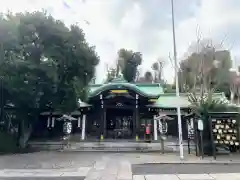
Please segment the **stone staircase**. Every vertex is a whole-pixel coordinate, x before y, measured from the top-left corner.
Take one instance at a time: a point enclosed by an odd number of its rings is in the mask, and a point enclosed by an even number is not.
[[[143,142],[139,142],[115,141],[107,142],[103,141],[97,142],[91,142],[84,141],[80,142],[72,142],[67,145],[62,143],[63,142],[33,142],[29,143],[29,145],[32,149],[39,150],[54,150],[78,152],[157,152],[161,151],[161,147],[160,142],[154,141],[156,142],[149,143]],[[179,151],[178,143],[174,142],[170,142],[166,141],[164,145],[164,152],[168,153],[172,152],[176,152]],[[185,148],[183,149],[187,150],[187,144],[184,144]],[[191,145],[192,152],[193,150],[195,145]]]
[[[161,149],[160,143],[155,143],[135,142],[81,142],[79,143],[72,144],[68,147],[65,147],[64,150],[67,151],[98,151],[103,152],[101,151],[112,152],[138,152],[136,151],[143,152],[147,152],[160,151]],[[168,152],[173,152],[177,150],[173,143],[172,144],[166,143],[165,147],[165,151]]]

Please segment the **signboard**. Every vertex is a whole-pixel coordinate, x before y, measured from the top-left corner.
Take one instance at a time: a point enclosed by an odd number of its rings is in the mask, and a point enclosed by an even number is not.
[[[158,128],[161,134],[166,134],[168,130],[168,125],[166,121],[164,120],[161,121],[160,119],[158,124],[159,126],[159,128]]]
[[[196,137],[194,136],[195,134],[194,127],[193,120],[194,119],[191,119],[187,121],[187,125],[188,135],[188,139],[192,140]]]
[[[128,90],[110,90],[111,93],[116,94],[123,94],[128,93]]]
[[[63,127],[63,132],[66,134],[70,134],[72,131],[72,123],[70,122],[64,122]]]

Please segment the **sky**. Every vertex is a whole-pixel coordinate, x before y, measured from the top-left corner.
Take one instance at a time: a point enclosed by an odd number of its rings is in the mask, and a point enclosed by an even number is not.
[[[96,46],[96,50],[100,58],[100,63],[97,68],[96,74],[97,82],[101,83],[106,72],[106,64],[110,67],[115,65],[117,57],[117,51],[121,48],[130,49],[134,51],[140,51],[143,55],[143,63],[140,68],[141,73],[151,69],[152,63],[159,59],[165,61],[164,76],[168,82],[172,82],[174,77],[174,72],[172,64],[169,57],[173,57],[173,46],[171,16],[171,7],[170,0],[17,0],[0,0],[0,12],[5,12],[10,11],[14,12],[39,10],[44,9],[54,16],[54,17],[63,21],[68,25],[73,24],[78,24],[83,30],[86,36],[87,41],[92,45]],[[201,34],[202,39],[211,39],[217,43],[223,42],[223,48],[230,50],[234,65],[240,64],[240,0],[174,0],[175,6],[175,19],[178,62],[185,57],[190,45],[197,40],[197,34]]]

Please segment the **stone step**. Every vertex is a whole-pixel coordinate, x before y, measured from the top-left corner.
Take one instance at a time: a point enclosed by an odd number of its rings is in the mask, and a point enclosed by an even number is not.
[[[68,146],[60,143],[46,144],[41,144],[35,143],[31,144],[31,147],[42,150],[54,150],[75,151],[93,151],[120,152],[137,151],[142,152],[161,151],[161,147],[160,143],[155,143],[135,142],[119,142],[115,141],[117,142],[85,142],[73,143],[69,143]],[[179,151],[179,149],[178,145],[174,142],[165,142],[164,147],[165,152],[174,152]],[[194,145],[191,145],[191,149],[195,149]],[[186,150],[187,148],[185,143],[185,145],[184,144]]]
[[[101,143],[85,143],[81,142],[83,143],[77,143],[65,148],[64,147],[64,151],[93,151],[120,152],[150,152],[161,151],[161,145],[158,143]],[[170,143],[166,143],[164,149],[165,152],[174,152],[179,151],[179,147],[174,144]],[[191,149],[192,151],[194,148],[194,146],[192,146]],[[185,149],[187,150],[186,146]]]

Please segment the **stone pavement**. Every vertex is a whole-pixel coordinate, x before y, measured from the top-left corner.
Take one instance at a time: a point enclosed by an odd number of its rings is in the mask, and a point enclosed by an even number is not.
[[[133,176],[133,180],[228,180],[226,179],[233,180],[240,180],[240,173],[226,173],[224,174],[173,174],[149,175],[135,175]]]
[[[86,167],[85,167],[81,167],[77,169],[6,169],[0,170],[0,179],[4,177],[85,177],[89,171],[91,169]]]
[[[201,180],[201,178],[208,179],[215,179],[219,180],[230,179],[226,177],[231,177],[231,180],[240,179],[240,175],[234,173],[232,174],[203,174],[185,175],[179,174],[179,175],[163,173],[157,175],[149,174],[135,175],[132,171],[131,165],[147,163],[195,163],[199,164],[204,163],[239,163],[238,159],[235,156],[231,159],[227,158],[218,158],[217,161],[213,161],[212,158],[206,158],[202,160],[192,155],[186,157],[185,161],[180,161],[178,154],[165,154],[163,155],[159,153],[86,153],[80,152],[76,153],[62,152],[41,152],[35,153],[16,155],[0,156],[0,180],[11,177],[17,180],[27,180],[30,178],[33,180],[37,177],[46,180],[50,177],[54,179],[55,178],[61,180],[64,176],[70,180],[72,179],[85,180],[136,180],[159,180],[157,179],[163,180],[168,178],[168,180],[181,179],[189,180],[189,178],[193,180],[196,179]]]
[[[36,170],[8,170],[0,171],[0,179],[3,180],[61,180],[228,180],[226,179],[233,180],[240,180],[240,173],[230,173],[208,174],[166,174],[136,175],[132,175],[130,171],[128,171],[128,167],[123,167],[128,164],[123,163],[122,169],[119,171],[114,168],[109,168],[103,169],[101,164],[95,167],[96,171],[95,172],[91,170],[85,168],[81,168],[74,170],[67,169],[63,170],[44,170],[40,169]]]

